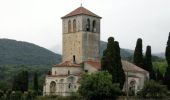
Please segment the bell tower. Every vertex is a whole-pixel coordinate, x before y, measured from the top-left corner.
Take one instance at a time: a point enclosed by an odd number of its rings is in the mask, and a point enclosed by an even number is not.
[[[100,21],[101,17],[97,15],[83,7],[79,7],[70,13],[62,17],[62,21],[63,41],[63,61],[68,61],[72,60],[75,63],[81,63],[90,59],[99,59],[100,41]]]

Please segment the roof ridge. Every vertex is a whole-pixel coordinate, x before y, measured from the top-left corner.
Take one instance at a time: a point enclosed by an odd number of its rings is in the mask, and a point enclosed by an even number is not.
[[[101,17],[92,12],[84,7],[79,7],[77,8],[71,12],[61,18],[65,18],[78,15],[83,14],[96,17],[101,18]]]

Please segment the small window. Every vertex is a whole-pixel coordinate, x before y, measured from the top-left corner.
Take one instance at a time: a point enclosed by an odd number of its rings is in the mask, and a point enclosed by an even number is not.
[[[76,63],[76,59],[74,54],[73,57],[73,63]]]
[[[69,83],[68,87],[70,90],[71,86],[71,83]]]
[[[71,21],[69,19],[68,24],[68,31],[70,34],[71,30]]]
[[[73,32],[76,32],[76,20],[74,18],[73,23]]]
[[[57,74],[56,70],[55,72],[55,76]]]
[[[96,21],[94,19],[93,24],[93,29],[92,27],[93,32],[96,32]]]
[[[68,75],[70,75],[70,70],[68,70]]]
[[[87,19],[86,30],[86,31],[90,31],[90,19]]]

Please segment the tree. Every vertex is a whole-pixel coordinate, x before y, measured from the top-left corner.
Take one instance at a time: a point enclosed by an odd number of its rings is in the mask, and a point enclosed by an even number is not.
[[[19,73],[15,76],[14,77],[12,90],[17,91],[22,91],[23,92],[28,90],[28,80],[29,82],[28,77],[28,72],[27,71],[23,71]]]
[[[135,49],[134,54],[133,60],[134,64],[142,68],[143,66],[143,60],[142,47],[142,40],[140,37],[137,41]]]
[[[112,98],[112,100],[115,100],[117,96],[121,94],[121,91],[118,84],[112,84],[112,75],[107,72],[103,71],[99,72],[90,74],[84,74],[82,77],[80,82],[81,86],[80,86],[78,91],[80,91],[78,92],[88,100],[104,100]]]
[[[156,80],[156,78],[155,73],[153,69],[152,58],[151,50],[151,46],[147,46],[146,51],[145,57],[144,60],[143,69],[147,70],[149,73],[150,80],[151,79]]]
[[[166,48],[165,54],[167,63],[168,63],[168,66],[165,73],[164,78],[164,84],[167,85],[169,91],[170,89],[170,32],[169,35]]]
[[[108,42],[106,50],[104,50],[103,55],[101,62],[101,69],[104,71],[108,71],[112,76],[112,83],[116,83],[120,84],[120,88],[122,89],[124,84],[125,78],[125,76],[122,66],[120,54],[120,50],[119,43],[114,41],[114,38],[112,37],[111,36],[108,40]]]
[[[35,90],[38,94],[38,76],[36,71],[34,74],[34,92]]]
[[[114,70],[113,67],[115,63],[114,58],[115,49],[114,48],[114,38],[112,37],[111,36],[108,40],[107,47],[103,52],[103,54],[101,62],[101,69],[104,70],[108,70],[109,73],[113,73]]]
[[[116,68],[115,66],[117,74],[116,75],[118,76],[111,76],[115,78],[117,77],[118,78],[117,81],[114,82],[118,83],[116,82],[120,83],[120,87],[122,90],[124,85],[125,79],[125,74],[123,69],[121,60],[120,51],[119,43],[116,41],[115,42],[115,64]]]

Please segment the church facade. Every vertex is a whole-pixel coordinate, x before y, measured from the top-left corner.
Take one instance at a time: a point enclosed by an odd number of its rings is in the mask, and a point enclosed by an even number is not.
[[[63,40],[63,55],[62,62],[52,67],[51,73],[48,73],[45,78],[45,83],[43,89],[43,95],[54,95],[69,96],[72,92],[76,92],[78,90],[81,76],[84,73],[93,73],[98,71],[101,69],[100,56],[100,24],[101,17],[83,7],[79,7],[70,13],[62,17],[62,26],[63,34],[62,32]],[[136,92],[141,89],[142,89],[145,80],[149,78],[149,73],[146,71],[131,63],[127,61],[122,61],[123,68],[126,75],[126,80],[123,91],[130,90],[134,90],[132,91]]]

